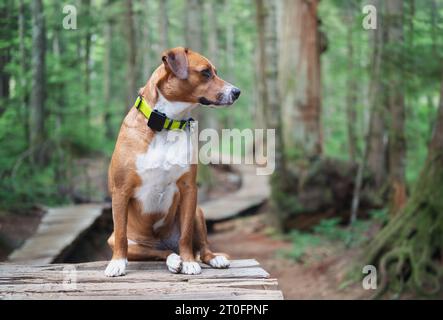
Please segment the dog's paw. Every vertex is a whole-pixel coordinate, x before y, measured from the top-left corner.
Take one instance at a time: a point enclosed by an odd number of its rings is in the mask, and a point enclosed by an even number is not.
[[[181,271],[182,267],[182,261],[180,256],[175,253],[171,253],[167,258],[166,263],[168,270],[173,273],[178,273]]]
[[[201,273],[201,269],[200,265],[196,262],[183,262],[181,273],[183,274],[192,275],[196,275]]]
[[[108,277],[114,277],[126,275],[125,274],[126,267],[128,262],[127,259],[116,259],[110,261],[104,273]]]
[[[219,255],[217,256],[216,256],[209,261],[209,265],[214,268],[227,268],[230,266],[230,262],[225,256]]]

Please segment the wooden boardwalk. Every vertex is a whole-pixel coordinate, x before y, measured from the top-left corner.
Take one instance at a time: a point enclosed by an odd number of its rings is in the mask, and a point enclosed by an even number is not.
[[[104,277],[103,272],[108,262],[97,262],[78,264],[25,265],[5,264],[0,264],[0,299],[145,299],[182,299],[187,300],[200,299],[235,300],[239,299],[254,300],[281,300],[283,296],[275,279],[270,279],[268,273],[260,267],[257,260],[232,260],[230,269],[213,269],[203,264],[201,275],[192,275],[172,274],[168,271],[164,262],[130,262],[127,269],[127,275],[123,277],[111,278]]]
[[[26,240],[23,246],[16,250],[8,257],[8,261],[15,263],[38,264],[44,264],[53,263],[68,248],[90,227],[102,213],[103,209],[108,205],[104,204],[82,204],[56,208],[50,208],[43,218],[35,234]]]
[[[222,221],[236,216],[250,209],[258,206],[265,202],[268,199],[270,192],[267,176],[260,176],[256,175],[256,167],[251,165],[233,165],[233,167],[241,173],[242,179],[242,183],[240,189],[223,197],[203,203],[201,207],[204,213],[206,220],[210,223]]]
[[[57,261],[63,261],[64,256],[94,224],[109,204],[87,204],[48,209],[35,234],[26,241],[23,246],[11,254],[8,263],[0,264],[0,299],[215,299],[284,299],[276,280],[269,278],[269,274],[261,268],[256,260],[233,260],[229,269],[214,269],[202,264],[202,275],[191,275],[171,274],[166,267],[165,262],[130,262],[127,269],[127,276],[109,279],[103,275],[107,262],[97,262],[77,264],[53,264]],[[256,166],[236,165],[235,168],[242,174],[242,184],[240,189],[221,198],[206,202],[202,204],[206,219],[210,224],[232,218],[263,203],[269,196],[267,177],[255,175]]]

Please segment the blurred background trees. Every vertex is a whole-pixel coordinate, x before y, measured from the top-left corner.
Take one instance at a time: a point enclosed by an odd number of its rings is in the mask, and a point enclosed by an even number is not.
[[[216,64],[219,74],[242,89],[242,96],[234,107],[224,110],[199,109],[196,115],[200,121],[200,128],[275,128],[277,165],[272,181],[272,204],[282,230],[309,229],[322,220],[333,217],[345,223],[368,217],[369,209],[390,211],[395,230],[412,230],[402,226],[402,214],[410,215],[413,221],[421,220],[419,207],[427,208],[422,216],[437,227],[438,204],[432,201],[441,197],[442,183],[438,167],[442,145],[440,137],[441,121],[438,117],[442,63],[442,1],[360,0],[333,1],[305,0],[226,0],[222,1],[182,0],[156,1],[75,0],[70,2],[77,10],[77,30],[63,29],[63,3],[51,0],[3,0],[0,4],[0,209],[11,212],[24,212],[35,204],[51,205],[72,202],[102,201],[106,196],[106,169],[122,119],[151,73],[161,62],[161,52],[169,47],[187,46],[206,55]],[[377,28],[368,30],[362,27],[362,7],[372,3],[377,9]],[[427,239],[425,267],[441,246],[433,232]],[[371,246],[370,261],[378,261],[389,249],[382,240]],[[203,191],[211,187],[210,172],[203,167],[198,174]],[[385,231],[387,237],[401,237],[396,231]]]

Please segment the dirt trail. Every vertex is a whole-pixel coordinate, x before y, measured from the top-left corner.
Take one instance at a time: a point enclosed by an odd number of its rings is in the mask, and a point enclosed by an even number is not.
[[[278,279],[280,288],[283,292],[285,299],[362,299],[369,298],[371,292],[366,291],[358,284],[339,290],[340,285],[343,281],[345,269],[357,252],[355,251],[331,250],[331,248],[318,248],[323,258],[319,261],[307,258],[308,263],[298,263],[278,256],[278,250],[290,248],[292,244],[286,241],[278,240],[266,235],[265,231],[267,224],[265,215],[261,214],[256,216],[243,218],[221,223],[216,226],[216,233],[210,235],[209,240],[212,247],[215,251],[228,253],[233,259],[248,258],[256,258],[264,268],[274,277]]]

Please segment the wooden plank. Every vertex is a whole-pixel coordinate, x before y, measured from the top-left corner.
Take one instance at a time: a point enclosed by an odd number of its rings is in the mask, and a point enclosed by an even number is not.
[[[202,204],[201,207],[208,222],[214,222],[226,220],[234,217],[250,209],[258,206],[267,200],[270,194],[270,190],[267,176],[258,176],[256,173],[256,167],[251,165],[234,165],[232,166],[242,174],[242,184],[240,189],[219,199],[212,200]]]
[[[27,265],[8,263],[0,263],[0,275],[5,272],[27,272],[60,271],[69,266],[74,266],[78,270],[98,270],[106,268],[108,261],[98,261],[96,262],[91,262],[75,264],[53,264],[45,265],[47,264],[35,265]],[[145,261],[141,262],[137,261],[130,261],[127,267],[127,271],[140,270],[146,270],[165,269],[165,262],[159,261]],[[232,260],[229,269],[253,267],[258,267],[259,265],[258,261],[254,259],[241,259],[237,260]],[[200,264],[203,269],[208,269],[212,267],[205,264]]]
[[[9,256],[8,261],[30,264],[42,264],[51,263],[86,230],[90,227],[102,213],[107,204],[83,204],[49,209],[43,218],[35,234],[29,238],[27,240],[22,247],[15,251]]]
[[[70,275],[75,272],[77,282],[99,282],[103,283],[108,281],[117,282],[121,281],[126,282],[151,281],[153,282],[162,281],[176,282],[187,281],[191,279],[207,278],[218,279],[228,279],[232,278],[253,279],[268,278],[269,274],[266,271],[259,267],[231,269],[206,269],[199,275],[172,274],[167,271],[165,266],[163,270],[149,270],[127,271],[126,277],[108,278],[103,275],[104,269],[96,270],[76,270],[68,267],[64,270],[52,271],[30,271],[26,272],[0,271],[0,281],[1,285],[5,285],[13,283],[19,283],[23,284],[30,283],[34,283],[38,284],[42,281],[49,284],[59,282]]]
[[[255,259],[232,260],[231,268],[225,269],[214,269],[202,264],[203,269],[201,275],[193,275],[171,274],[167,269],[164,262],[130,262],[128,266],[127,275],[123,277],[111,278],[105,277],[103,273],[107,261],[78,264],[30,265],[0,264],[0,299],[7,299],[151,299],[282,299],[283,297],[275,279],[269,279],[269,274],[261,268]]]
[[[85,300],[283,300],[283,294],[277,290],[259,290],[237,289],[224,288],[218,292],[210,291],[204,288],[200,288],[196,291],[166,292],[148,292],[145,290],[136,290],[125,293],[115,292],[115,290],[101,292],[96,295],[85,295],[81,293],[72,292],[58,293],[37,293],[33,292],[29,293],[13,294],[0,294],[0,299],[19,300],[42,300],[58,300],[62,299],[67,300],[74,300],[78,299]]]

